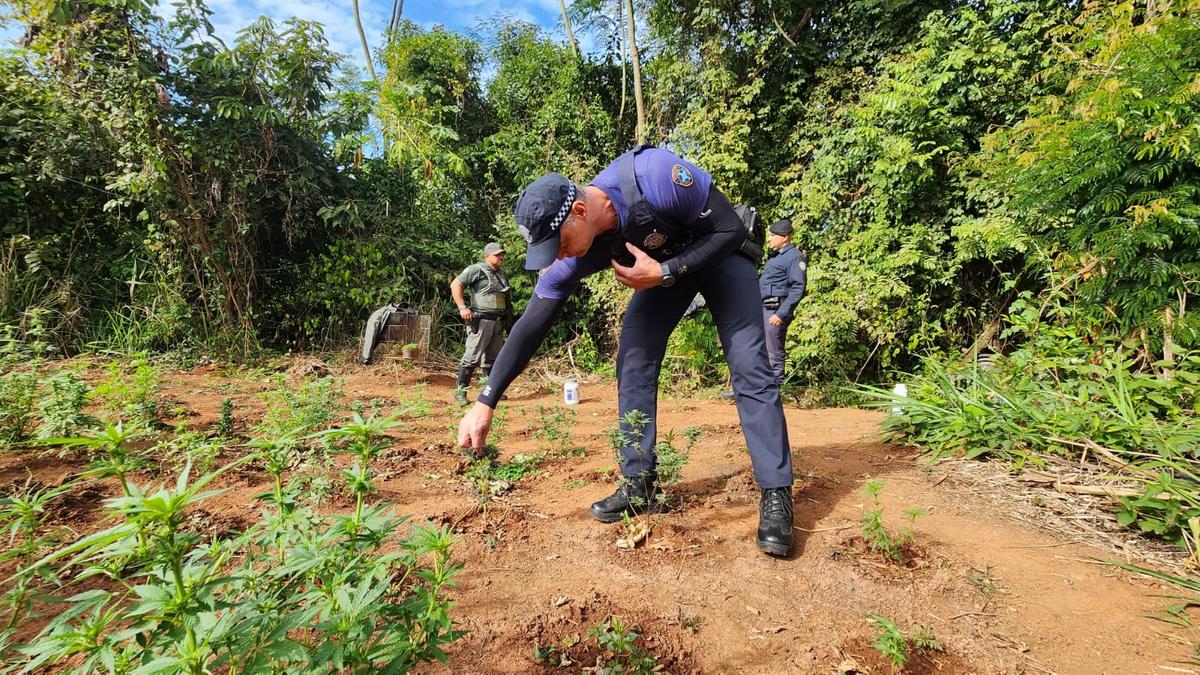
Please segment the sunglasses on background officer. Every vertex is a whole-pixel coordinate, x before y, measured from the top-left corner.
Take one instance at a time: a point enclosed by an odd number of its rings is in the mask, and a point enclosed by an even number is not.
[[[591,505],[590,515],[605,523],[618,521],[628,514],[664,511],[656,479],[656,419],[659,376],[669,336],[698,292],[707,300],[732,375],[739,417],[761,494],[757,547],[770,554],[788,555],[793,547],[792,462],[779,390],[767,356],[754,251],[747,246],[744,223],[707,173],[666,149],[642,146],[622,155],[584,187],[551,172],[526,187],[516,204],[515,220],[527,244],[526,269],[542,271],[529,304],[494,363],[490,379],[459,426],[459,445],[479,451],[486,442],[497,402],[509,384],[524,370],[568,299],[585,276],[612,268],[619,282],[635,290],[623,319],[617,359],[619,414],[627,443],[621,450],[620,470],[624,477],[614,494]],[[624,420],[635,409],[649,418],[638,436]]]

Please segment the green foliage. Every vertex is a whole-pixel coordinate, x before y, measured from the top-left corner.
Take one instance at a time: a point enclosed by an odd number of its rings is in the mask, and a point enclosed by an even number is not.
[[[38,377],[36,373],[25,369],[16,367],[0,372],[0,443],[8,444],[22,442],[28,438],[33,420],[38,388]]]
[[[688,427],[683,433],[687,444],[682,448],[675,448],[676,434],[674,428],[663,435],[663,439],[657,443],[655,447],[657,480],[660,487],[665,487],[678,484],[682,479],[682,472],[689,460],[689,454],[699,437],[699,429],[695,427]]]
[[[588,636],[595,638],[605,655],[603,666],[597,670],[604,675],[627,674],[647,675],[655,671],[658,666],[657,658],[636,642],[641,635],[615,615],[611,615],[589,630]]]
[[[1182,0],[1148,9],[1146,3],[1129,0],[1089,5],[1077,21],[1053,28],[1054,56],[1037,75],[1053,89],[1031,100],[1023,120],[984,138],[972,198],[998,204],[993,220],[1006,222],[1024,237],[1035,236],[1045,252],[1034,262],[1042,268],[1082,272],[1078,301],[1093,320],[1106,322],[1123,335],[1144,327],[1159,336],[1164,326],[1186,345],[1194,345],[1198,319],[1183,313],[1187,296],[1195,293],[1200,277],[1200,181],[1195,170],[1200,158],[1200,56],[1193,47],[1200,38],[1200,6],[1192,0]],[[1180,324],[1172,326],[1171,309],[1178,313]]]
[[[884,523],[884,510],[878,497],[883,487],[882,480],[870,479],[864,485],[862,495],[869,503],[859,524],[863,538],[869,550],[897,562],[903,562],[906,548],[915,540],[915,534],[909,525],[898,532],[890,531]],[[915,524],[916,519],[925,513],[920,509],[905,510],[905,517],[910,524]]]
[[[534,438],[544,443],[546,451],[563,457],[572,456],[583,456],[584,449],[573,444],[573,428],[576,423],[576,412],[574,408],[562,407],[549,407],[538,405],[537,410],[537,415],[540,425],[532,434]]]
[[[264,437],[296,435],[326,426],[342,410],[341,401],[343,394],[340,381],[332,376],[304,380],[298,387],[286,386],[266,393],[262,396],[268,408],[262,420],[255,428],[255,434]]]
[[[89,396],[92,400],[100,400],[105,409],[115,413],[121,419],[128,419],[150,426],[159,425],[159,410],[160,370],[143,356],[139,356],[130,360],[112,360],[107,366],[109,378],[99,383],[91,392]]]
[[[35,435],[37,439],[47,439],[67,436],[92,426],[96,420],[83,412],[86,406],[89,387],[77,373],[67,370],[61,370],[49,376],[44,382],[37,407],[41,420]]]
[[[873,626],[877,629],[873,646],[883,658],[890,662],[895,669],[903,670],[914,652],[933,651],[942,651],[942,647],[930,629],[921,626],[909,632],[902,631],[891,619],[875,614],[870,614],[869,617]]]
[[[1088,309],[1066,296],[1040,303],[1026,293],[1015,303],[1008,333],[1025,336],[1027,342],[1007,356],[997,358],[987,366],[927,360],[924,373],[911,379],[907,398],[885,389],[864,389],[904,413],[884,422],[894,436],[921,447],[933,456],[956,455],[1004,460],[1019,469],[1029,463],[1040,464],[1046,456],[1080,457],[1086,453],[1103,453],[1122,468],[1122,478],[1142,485],[1143,495],[1124,499],[1118,514],[1119,523],[1193,546],[1196,534],[1190,520],[1200,514],[1200,470],[1193,453],[1200,444],[1200,356],[1188,351],[1171,362],[1152,360],[1140,340],[1119,340],[1088,319]]]
[[[234,420],[233,416],[234,404],[232,398],[227,397],[221,400],[219,417],[216,426],[216,431],[218,435],[225,438],[229,438],[233,435],[234,427]]]
[[[62,585],[45,628],[20,648],[17,664],[29,670],[70,661],[76,672],[154,670],[197,673],[218,669],[252,672],[295,669],[316,672],[379,670],[408,671],[427,661],[446,659],[442,646],[461,635],[452,628],[446,594],[460,569],[450,559],[450,532],[430,526],[413,526],[405,538],[395,534],[403,521],[393,516],[391,507],[366,505],[362,498],[371,492],[368,463],[383,446],[382,437],[397,421],[356,417],[351,424],[324,433],[356,456],[359,465],[345,476],[358,501],[354,515],[330,517],[271,498],[262,519],[243,532],[207,541],[185,527],[185,514],[221,491],[210,487],[236,464],[257,459],[252,455],[192,481],[190,463],[171,487],[127,485],[126,494],[105,504],[115,524],[24,565],[18,575],[39,569],[53,569],[46,590]],[[111,454],[124,444],[119,427],[87,442]],[[110,576],[121,583],[80,592],[77,585],[96,575]],[[263,439],[262,447],[287,445],[279,439]]]

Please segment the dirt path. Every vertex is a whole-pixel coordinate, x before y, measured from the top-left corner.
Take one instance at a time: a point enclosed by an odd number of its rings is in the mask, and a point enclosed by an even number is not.
[[[637,626],[660,663],[671,672],[827,673],[855,665],[860,672],[891,672],[872,647],[871,613],[888,617],[904,628],[930,627],[946,651],[920,659],[907,672],[1008,672],[1113,673],[1184,672],[1195,634],[1145,617],[1163,608],[1165,587],[1091,561],[1106,554],[1029,528],[923,471],[907,451],[873,440],[878,414],[850,409],[786,411],[796,467],[797,550],[789,559],[768,558],[753,547],[758,499],[734,406],[725,401],[665,398],[661,403],[660,430],[699,426],[703,432],[673,493],[682,503],[675,511],[652,519],[650,537],[633,551],[616,547],[623,525],[601,525],[586,516],[586,505],[612,491],[614,465],[605,435],[616,417],[613,384],[585,385],[571,431],[584,456],[547,459],[538,475],[524,479],[482,509],[468,482],[458,472],[462,457],[450,443],[455,417],[448,377],[351,367],[343,371],[347,399],[376,400],[386,408],[420,397],[432,403],[428,416],[412,422],[379,468],[387,474],[379,494],[408,516],[454,524],[459,538],[454,555],[465,567],[454,595],[456,624],[469,633],[449,650],[452,671],[514,673],[553,669],[533,659],[534,647],[567,644],[612,613]],[[196,429],[214,422],[223,397],[235,397],[242,427],[257,420],[261,405],[254,393],[268,385],[224,373],[199,370],[170,376],[169,395]],[[873,476],[883,480],[882,500],[888,526],[901,527],[904,509],[925,509],[914,526],[919,558],[905,567],[860,554],[858,523],[863,513],[862,484]],[[558,406],[557,396],[524,381],[512,390],[500,459],[545,451],[545,443],[534,438],[541,406]],[[231,529],[254,518],[258,480],[243,475],[234,490],[205,505],[206,518]],[[21,461],[9,455],[0,464],[0,482],[16,480],[29,467],[45,481],[72,469],[58,460]],[[66,517],[83,529],[94,518],[101,494],[89,494]],[[590,663],[574,663],[561,672],[576,672]]]

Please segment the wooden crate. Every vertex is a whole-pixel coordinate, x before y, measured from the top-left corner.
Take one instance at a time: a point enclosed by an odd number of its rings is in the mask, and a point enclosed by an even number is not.
[[[422,352],[427,352],[429,348],[432,324],[432,316],[413,312],[401,312],[393,312],[389,317],[382,338],[382,342],[396,343],[400,345],[412,343],[417,345]]]

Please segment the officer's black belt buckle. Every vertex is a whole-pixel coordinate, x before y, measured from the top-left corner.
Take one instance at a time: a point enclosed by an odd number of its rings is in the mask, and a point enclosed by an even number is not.
[[[781,297],[768,297],[762,299],[762,304],[763,308],[768,309],[776,309],[780,307],[781,303]]]

